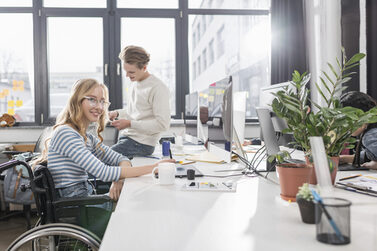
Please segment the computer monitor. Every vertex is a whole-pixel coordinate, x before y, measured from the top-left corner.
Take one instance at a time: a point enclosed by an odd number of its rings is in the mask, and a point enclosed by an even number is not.
[[[261,134],[261,138],[264,142],[267,152],[267,156],[274,155],[276,155],[280,150],[274,127],[272,122],[271,115],[271,111],[267,108],[263,108],[257,107],[256,110],[258,118],[260,124]],[[266,162],[266,170],[269,171],[273,171],[275,170],[274,165],[274,163],[272,163]]]
[[[213,118],[222,118],[222,106],[224,93],[229,83],[229,77],[222,79],[211,84],[210,85],[208,89],[208,107],[209,119],[213,121]]]
[[[232,145],[234,144],[236,147],[236,152],[244,158],[245,155],[242,149],[242,145],[243,139],[241,142],[240,134],[242,138],[244,134],[245,123],[246,105],[246,93],[235,93],[233,90],[233,81],[231,75],[228,79],[228,83],[226,87],[222,89],[221,94],[222,92],[221,113],[221,120],[222,122],[218,128],[222,128],[222,132],[224,140],[220,141],[218,140],[214,142],[218,144],[210,144],[210,151],[214,153],[219,156],[222,156],[226,162],[230,162],[232,155]],[[209,136],[211,130],[218,129],[215,125],[211,125],[213,127],[209,126]],[[235,99],[235,95],[237,98],[238,100]],[[220,97],[220,92],[218,94]],[[216,117],[213,117],[214,120]],[[211,141],[211,138],[208,139]]]
[[[192,143],[196,143],[198,142],[197,138],[197,134],[198,128],[197,130],[198,112],[198,92],[194,92],[194,93],[187,94],[185,97],[185,115],[184,119],[186,135],[186,140]]]
[[[278,138],[278,144],[283,146],[287,146],[290,142],[294,141],[293,135],[289,134],[282,134],[282,132],[287,126],[286,121],[276,116],[276,115],[272,110],[272,106],[271,108],[272,101],[276,98],[273,94],[285,88],[292,89],[293,87],[291,83],[289,82],[283,82],[281,83],[272,85],[267,87],[261,88],[260,93],[260,108],[268,108],[271,112],[271,117],[273,125],[274,130],[278,133],[279,137]]]
[[[195,93],[186,94],[185,97],[185,119],[189,120],[192,119],[196,120],[197,119],[198,101],[198,92],[193,92]]]
[[[208,134],[202,124],[201,119],[203,111],[207,109],[208,103],[206,90],[201,92],[196,92],[189,94],[185,95],[185,127],[186,133],[185,137],[186,141],[196,144],[205,143],[207,139],[207,134]]]

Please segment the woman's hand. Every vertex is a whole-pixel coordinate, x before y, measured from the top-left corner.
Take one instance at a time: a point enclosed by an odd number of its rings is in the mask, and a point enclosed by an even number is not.
[[[117,201],[119,199],[122,188],[123,188],[124,180],[118,180],[120,181],[116,181],[112,182],[112,184],[109,191],[109,195],[112,200]]]

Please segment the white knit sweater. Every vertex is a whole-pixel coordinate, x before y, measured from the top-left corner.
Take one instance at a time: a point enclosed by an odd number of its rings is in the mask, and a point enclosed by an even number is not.
[[[119,119],[127,119],[131,121],[131,127],[120,131],[120,136],[127,136],[140,143],[148,145],[155,146],[160,137],[160,133],[169,129],[170,123],[170,105],[169,100],[170,96],[170,92],[166,85],[152,74],[145,79],[139,82],[135,82],[131,83],[131,87],[129,90],[129,95],[127,101],[127,107],[124,109],[117,110],[119,114]]]

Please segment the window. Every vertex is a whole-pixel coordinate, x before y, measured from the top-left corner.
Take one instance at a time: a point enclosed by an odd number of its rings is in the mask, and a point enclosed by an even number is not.
[[[195,79],[196,79],[196,62],[193,63],[192,72],[192,78]]]
[[[43,0],[43,5],[46,7],[55,7],[74,8],[106,8],[106,0],[79,0],[81,1],[73,0],[63,0],[65,1],[57,0]]]
[[[203,28],[202,29],[202,33],[205,34],[206,28],[206,17],[204,14],[202,17],[202,24]]]
[[[195,48],[196,44],[196,34],[194,31],[192,38],[192,47]]]
[[[34,89],[34,68],[33,45],[33,37],[32,14],[8,14],[0,13],[0,21],[1,37],[5,39],[0,39],[0,114],[7,113],[14,116],[18,122],[34,122],[35,118]]]
[[[197,71],[198,77],[200,75],[202,71],[201,64],[201,56],[198,56],[197,61]]]
[[[148,71],[152,74],[161,79],[163,83],[167,85],[170,91],[170,96],[171,112],[173,116],[175,113],[175,98],[176,74],[175,51],[175,20],[170,18],[121,18],[121,49],[128,45],[138,45],[143,47],[152,56],[148,66]],[[128,90],[131,83],[129,79],[125,77],[125,74],[122,74],[123,92],[123,107],[125,107],[127,103]]]
[[[203,71],[205,71],[207,67],[207,51],[205,48],[202,53],[203,67]]]
[[[201,61],[201,67],[197,65],[197,69],[201,69],[201,74],[194,79],[190,79],[190,91],[206,92],[210,84],[226,77],[232,74],[234,86],[234,91],[246,91],[248,94],[246,113],[247,118],[252,118],[256,117],[255,107],[259,105],[259,88],[270,85],[270,31],[270,19],[268,15],[214,15],[212,25],[208,26],[202,37],[201,43],[197,44],[195,48],[189,48],[189,56],[190,60],[195,59],[197,63]],[[193,24],[193,20],[197,20],[198,15],[189,15],[189,24]],[[193,26],[189,31],[193,31]]]
[[[12,0],[1,0],[0,3],[0,7],[31,7],[32,5],[32,0],[16,0],[18,1]]]
[[[161,8],[178,8],[178,0],[157,0],[159,1],[153,0],[117,0],[117,7],[120,8],[148,8],[152,9]]]
[[[211,24],[211,23],[213,19],[213,15],[207,15],[208,21],[208,25]]]
[[[92,17],[86,18],[82,17],[78,18],[74,17],[50,17],[47,19],[48,51],[49,104],[50,113],[50,117],[55,117],[64,107],[68,99],[72,85],[78,80],[84,78],[94,78],[100,82],[104,82],[103,75],[103,47],[102,18],[96,18]]]
[[[188,1],[189,5],[189,8],[216,9],[269,9],[270,7],[270,0],[204,0],[206,1],[200,0],[190,0]]]
[[[207,85],[232,74],[240,90],[248,90],[250,98],[258,98],[259,94],[255,92],[259,87],[270,84],[269,56],[270,0],[104,0],[0,0],[0,26],[1,30],[0,49],[0,112],[14,113],[21,125],[49,123],[61,110],[66,103],[71,87],[79,78],[94,78],[108,85],[111,104],[110,110],[124,107],[127,102],[128,84],[118,54],[125,45],[134,44],[145,47],[151,55],[151,61],[148,67],[150,72],[158,77],[169,87],[171,99],[171,110],[174,117],[179,118],[184,109],[184,96],[188,90],[205,93]],[[249,103],[247,116],[253,116],[254,103]],[[187,4],[189,10],[179,9]],[[183,21],[187,18],[188,26]],[[185,36],[190,41],[184,41]]]
[[[217,58],[219,58],[224,54],[225,48],[225,43],[223,35],[224,31],[224,26],[222,26],[217,32],[216,36],[217,42]]]
[[[214,53],[214,40],[212,39],[209,43],[209,65],[212,65],[214,61],[215,56]]]
[[[201,37],[202,36],[200,23],[198,23],[197,26],[197,33],[196,31],[197,35],[197,43],[198,45]]]

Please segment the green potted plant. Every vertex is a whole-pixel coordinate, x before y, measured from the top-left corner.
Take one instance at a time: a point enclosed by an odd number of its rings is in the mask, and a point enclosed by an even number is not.
[[[329,166],[333,181],[334,183],[340,153],[346,144],[348,148],[354,148],[356,140],[350,136],[354,131],[359,128],[365,123],[373,123],[377,121],[377,108],[374,108],[367,112],[351,107],[341,107],[339,100],[339,94],[346,89],[343,85],[349,81],[353,72],[345,73],[358,65],[360,60],[366,56],[361,53],[356,54],[348,61],[342,48],[343,56],[342,64],[336,59],[338,71],[332,64],[328,63],[331,73],[322,71],[323,75],[320,79],[321,83],[316,83],[317,90],[320,94],[325,102],[325,106],[321,106],[310,100],[310,90],[306,87],[310,79],[310,74],[305,73],[301,74],[297,71],[293,72],[290,87],[286,87],[282,90],[274,94],[276,98],[272,102],[272,108],[278,117],[282,118],[286,121],[288,128],[283,131],[283,133],[292,133],[295,140],[293,147],[300,147],[308,157],[306,162],[310,163],[311,150],[309,142],[309,137],[314,136],[322,136],[323,138],[327,156],[331,157],[334,164]],[[315,112],[310,108],[311,104],[319,110]],[[315,174],[310,182],[315,185]]]
[[[299,207],[301,218],[304,223],[313,224],[315,223],[315,205],[313,201],[313,197],[311,192],[309,188],[309,184],[308,183],[304,183],[299,189],[297,194],[296,197],[296,201]]]
[[[296,195],[298,191],[298,188],[309,181],[312,170],[303,160],[292,159],[290,155],[287,151],[280,151],[275,155],[271,155],[268,157],[268,161],[271,162],[275,161],[277,173],[279,180],[281,192],[280,197],[285,200],[295,202],[296,200]]]

